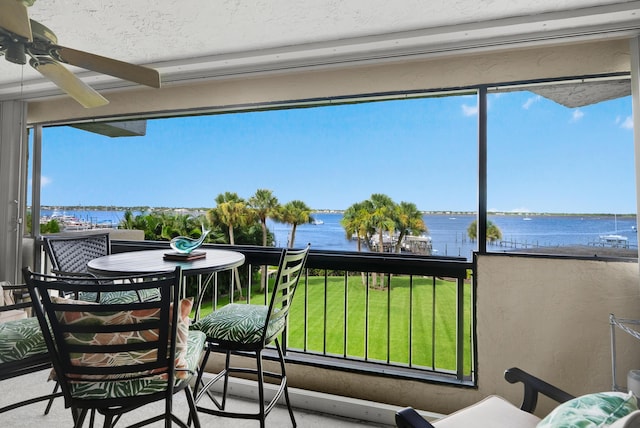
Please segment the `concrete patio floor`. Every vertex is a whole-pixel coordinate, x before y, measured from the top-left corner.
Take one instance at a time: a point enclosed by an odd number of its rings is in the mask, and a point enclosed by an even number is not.
[[[304,391],[290,388],[297,425],[301,428],[328,428],[385,427],[393,426],[394,407],[386,405]],[[45,402],[37,403],[0,414],[0,426],[16,428],[21,427],[72,427],[73,423],[70,410],[64,408],[63,398],[59,398],[54,401],[51,412],[44,416]],[[49,372],[45,371],[22,376],[0,382],[0,407],[13,403],[21,399],[43,395],[51,391],[55,384],[46,381]],[[228,427],[239,428],[260,427],[257,421],[222,418],[206,414],[199,414],[202,427]],[[124,427],[157,413],[163,404],[156,402],[124,416],[116,426]],[[292,426],[286,407],[277,406],[269,415],[266,422],[267,427],[287,428]],[[175,395],[174,404],[175,413],[186,421],[187,406],[184,394],[180,393]],[[236,411],[245,408],[252,410],[256,406],[245,399],[234,397],[230,404]],[[163,427],[163,422],[147,425],[153,427]],[[102,426],[102,417],[95,422],[97,427]],[[239,390],[244,389],[241,384]]]

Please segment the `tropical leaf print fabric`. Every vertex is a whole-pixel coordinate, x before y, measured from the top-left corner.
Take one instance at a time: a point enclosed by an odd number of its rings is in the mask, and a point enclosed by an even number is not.
[[[152,394],[166,390],[167,386],[167,380],[165,375],[157,375],[157,376],[135,379],[127,379],[112,381],[70,382],[71,393],[75,398],[92,399],[118,398]],[[206,337],[202,332],[194,331],[190,331],[187,338],[186,367],[176,371],[176,384],[186,381],[192,374],[196,372],[205,341]]]
[[[129,290],[123,291],[115,291],[103,293],[100,293],[99,302],[98,301],[98,292],[83,292],[79,293],[79,300],[83,301],[100,303],[103,304],[135,303],[141,301],[139,300],[146,301],[159,300],[159,294],[157,290],[153,289],[142,289],[139,294],[134,291]]]
[[[136,373],[94,376],[86,375],[75,375],[71,383],[72,394],[77,397],[90,398],[123,397],[148,394],[165,390],[167,377],[165,372],[156,374],[146,371]],[[188,379],[196,370],[199,357],[203,348],[205,336],[201,333],[189,334],[189,317],[193,302],[193,299],[183,299],[179,301],[176,345],[175,376],[177,380]],[[160,320],[160,309],[156,308],[107,313],[91,311],[92,303],[53,298],[58,303],[78,303],[87,305],[87,311],[56,311],[56,318],[63,325],[107,325],[136,324],[151,320]],[[64,334],[64,340],[69,344],[115,345],[156,341],[160,332],[156,329],[137,330],[118,333],[82,333],[68,332]],[[75,353],[71,355],[71,364],[79,366],[95,366],[110,367],[125,364],[142,364],[157,360],[155,348],[146,350],[108,353]],[[196,347],[190,350],[190,345]]]
[[[566,402],[557,407],[537,425],[537,428],[578,428],[607,427],[625,416],[638,409],[636,398],[631,394],[619,392],[604,392],[593,394],[585,395]]]
[[[0,323],[0,336],[2,339],[0,342],[0,364],[13,361],[19,361],[32,356],[44,354],[48,352],[37,318],[33,317],[23,319],[10,321],[5,323]]]
[[[261,305],[241,304],[229,304],[218,310],[213,312],[192,325],[192,329],[204,332],[209,339],[246,344],[256,343],[261,340],[269,307]],[[284,328],[286,319],[283,316],[272,323],[267,327],[267,333],[266,337],[269,338],[277,334]]]
[[[185,365],[180,367],[176,364],[176,371],[175,375],[178,380],[184,381],[188,380],[191,376],[197,372],[199,362],[203,352],[206,339],[206,335],[199,331],[189,331],[187,327],[186,335],[187,334],[185,359],[184,360]]]

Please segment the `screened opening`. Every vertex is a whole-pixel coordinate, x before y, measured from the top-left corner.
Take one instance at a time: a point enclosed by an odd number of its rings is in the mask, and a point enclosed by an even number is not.
[[[622,257],[637,257],[636,205],[632,105],[629,79],[616,79],[588,82],[571,82],[516,88],[504,88],[488,95],[487,141],[488,161],[487,170],[488,252],[511,251],[581,256]]]
[[[408,230],[398,245],[399,229],[385,231],[383,250],[470,259],[478,247],[478,176],[478,96],[474,90],[458,90],[304,102],[212,114],[195,110],[191,116],[137,119],[116,124],[131,124],[130,136],[116,138],[96,133],[98,122],[87,125],[93,132],[81,129],[83,124],[44,127],[42,142],[41,217],[66,216],[77,222],[76,228],[101,226],[123,227],[124,213],[129,209],[135,216],[153,212],[201,216],[216,205],[216,197],[229,192],[246,201],[259,189],[269,189],[281,204],[301,200],[311,213],[310,219],[296,226],[294,245],[309,242],[316,248],[341,251],[378,251],[376,232],[358,236],[343,225],[344,211],[377,195],[387,196],[394,205],[414,204],[425,227]],[[628,77],[489,87],[487,102],[487,178],[486,201],[488,216],[487,251],[623,257],[637,257],[633,139]],[[269,246],[291,246],[292,225],[269,218]],[[224,230],[211,238],[224,241]],[[260,243],[257,237],[247,243]]]

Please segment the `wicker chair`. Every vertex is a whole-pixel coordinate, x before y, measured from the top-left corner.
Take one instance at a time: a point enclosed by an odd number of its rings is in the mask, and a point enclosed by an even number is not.
[[[192,324],[192,329],[204,332],[207,337],[206,352],[196,382],[196,403],[205,395],[209,396],[216,408],[198,406],[198,410],[205,413],[226,417],[260,420],[260,427],[265,428],[265,419],[283,393],[294,428],[296,423],[289,399],[284,357],[278,337],[286,328],[289,309],[302,271],[306,262],[309,246],[302,250],[284,250],[281,256],[278,270],[269,305],[239,304],[229,304]],[[258,405],[259,409],[257,413],[239,413],[225,410],[228,381],[230,373],[254,374],[258,383]],[[208,381],[206,385],[202,385],[202,376],[208,359],[212,350],[226,353],[225,369]],[[280,373],[265,371],[262,366],[262,351],[274,341],[280,365]],[[232,352],[254,356],[256,360],[256,368],[231,367],[230,362]],[[265,404],[264,383],[264,376],[280,381],[278,390],[269,402]],[[220,380],[224,381],[221,402],[216,398],[210,390],[211,385]]]
[[[94,259],[111,253],[109,232],[75,233],[63,235],[52,235],[43,237],[46,252],[50,259],[52,266],[51,271],[56,275],[69,277],[78,276],[82,277],[93,276],[88,272],[87,263]],[[108,293],[93,290],[83,292],[74,298],[81,300],[105,303],[118,301],[124,303],[137,299],[143,301],[157,299],[158,295],[155,290],[142,290],[135,293],[124,291],[115,291]],[[111,282],[104,278],[100,283]]]
[[[111,253],[110,243],[109,232],[101,232],[99,233],[84,234],[78,233],[63,235],[52,235],[43,237],[46,251],[50,259],[52,266],[52,272],[59,275],[78,274],[88,274],[87,263],[91,260]]]
[[[104,427],[109,428],[124,414],[156,401],[165,401],[163,412],[133,425],[138,427],[162,420],[167,428],[174,423],[185,428],[193,421],[196,427],[200,426],[189,379],[195,373],[204,348],[205,334],[189,330],[189,315],[192,305],[192,299],[180,299],[181,268],[172,271],[121,278],[109,284],[99,284],[110,293],[121,286],[131,291],[157,290],[162,298],[151,301],[134,301],[126,303],[94,303],[59,297],[61,292],[69,290],[79,294],[96,286],[93,278],[55,277],[33,273],[25,269],[24,274],[34,307],[54,368],[53,375],[61,385],[67,409],[71,407],[75,428],[80,428],[90,411],[90,425],[94,425],[96,413],[104,415]],[[180,391],[185,392],[189,408],[189,419],[186,423],[174,415],[172,405],[173,395]]]

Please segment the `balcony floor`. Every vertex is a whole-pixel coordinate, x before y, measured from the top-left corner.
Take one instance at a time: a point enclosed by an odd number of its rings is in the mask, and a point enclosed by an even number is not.
[[[56,398],[51,411],[48,415],[44,415],[45,402],[36,403],[0,414],[1,425],[18,428],[23,427],[45,426],[53,428],[73,426],[70,410],[64,408],[63,398]],[[379,405],[384,416],[379,419],[375,416],[367,418],[378,420],[374,422],[338,416],[318,411],[312,411],[298,408],[294,408],[297,424],[300,428],[323,428],[390,427],[390,420],[393,409],[385,405]],[[19,400],[46,394],[53,389],[54,384],[46,381],[48,370],[7,380],[0,381],[0,407],[10,404]],[[221,418],[206,414],[200,414],[200,421],[203,427],[209,426],[241,428],[259,427],[258,421]],[[149,405],[125,415],[117,425],[122,427],[156,414],[154,409],[161,409],[162,403]],[[291,423],[286,407],[277,406],[267,418],[267,427],[290,427]],[[177,393],[174,400],[174,412],[186,421],[187,409],[186,400],[183,393]],[[246,400],[234,397],[229,404],[234,409],[248,408],[251,412],[256,407],[250,407]],[[295,407],[296,400],[307,401],[296,397],[304,396],[304,392],[296,394],[296,390],[290,389]],[[158,428],[164,426],[162,421],[148,426]],[[338,397],[337,403],[342,403],[344,409],[344,403],[350,400]],[[96,420],[96,426],[102,426],[102,418]],[[206,405],[204,397],[200,404]],[[375,408],[377,403],[368,403]],[[371,416],[371,411],[364,411]],[[89,426],[86,420],[84,426]]]

